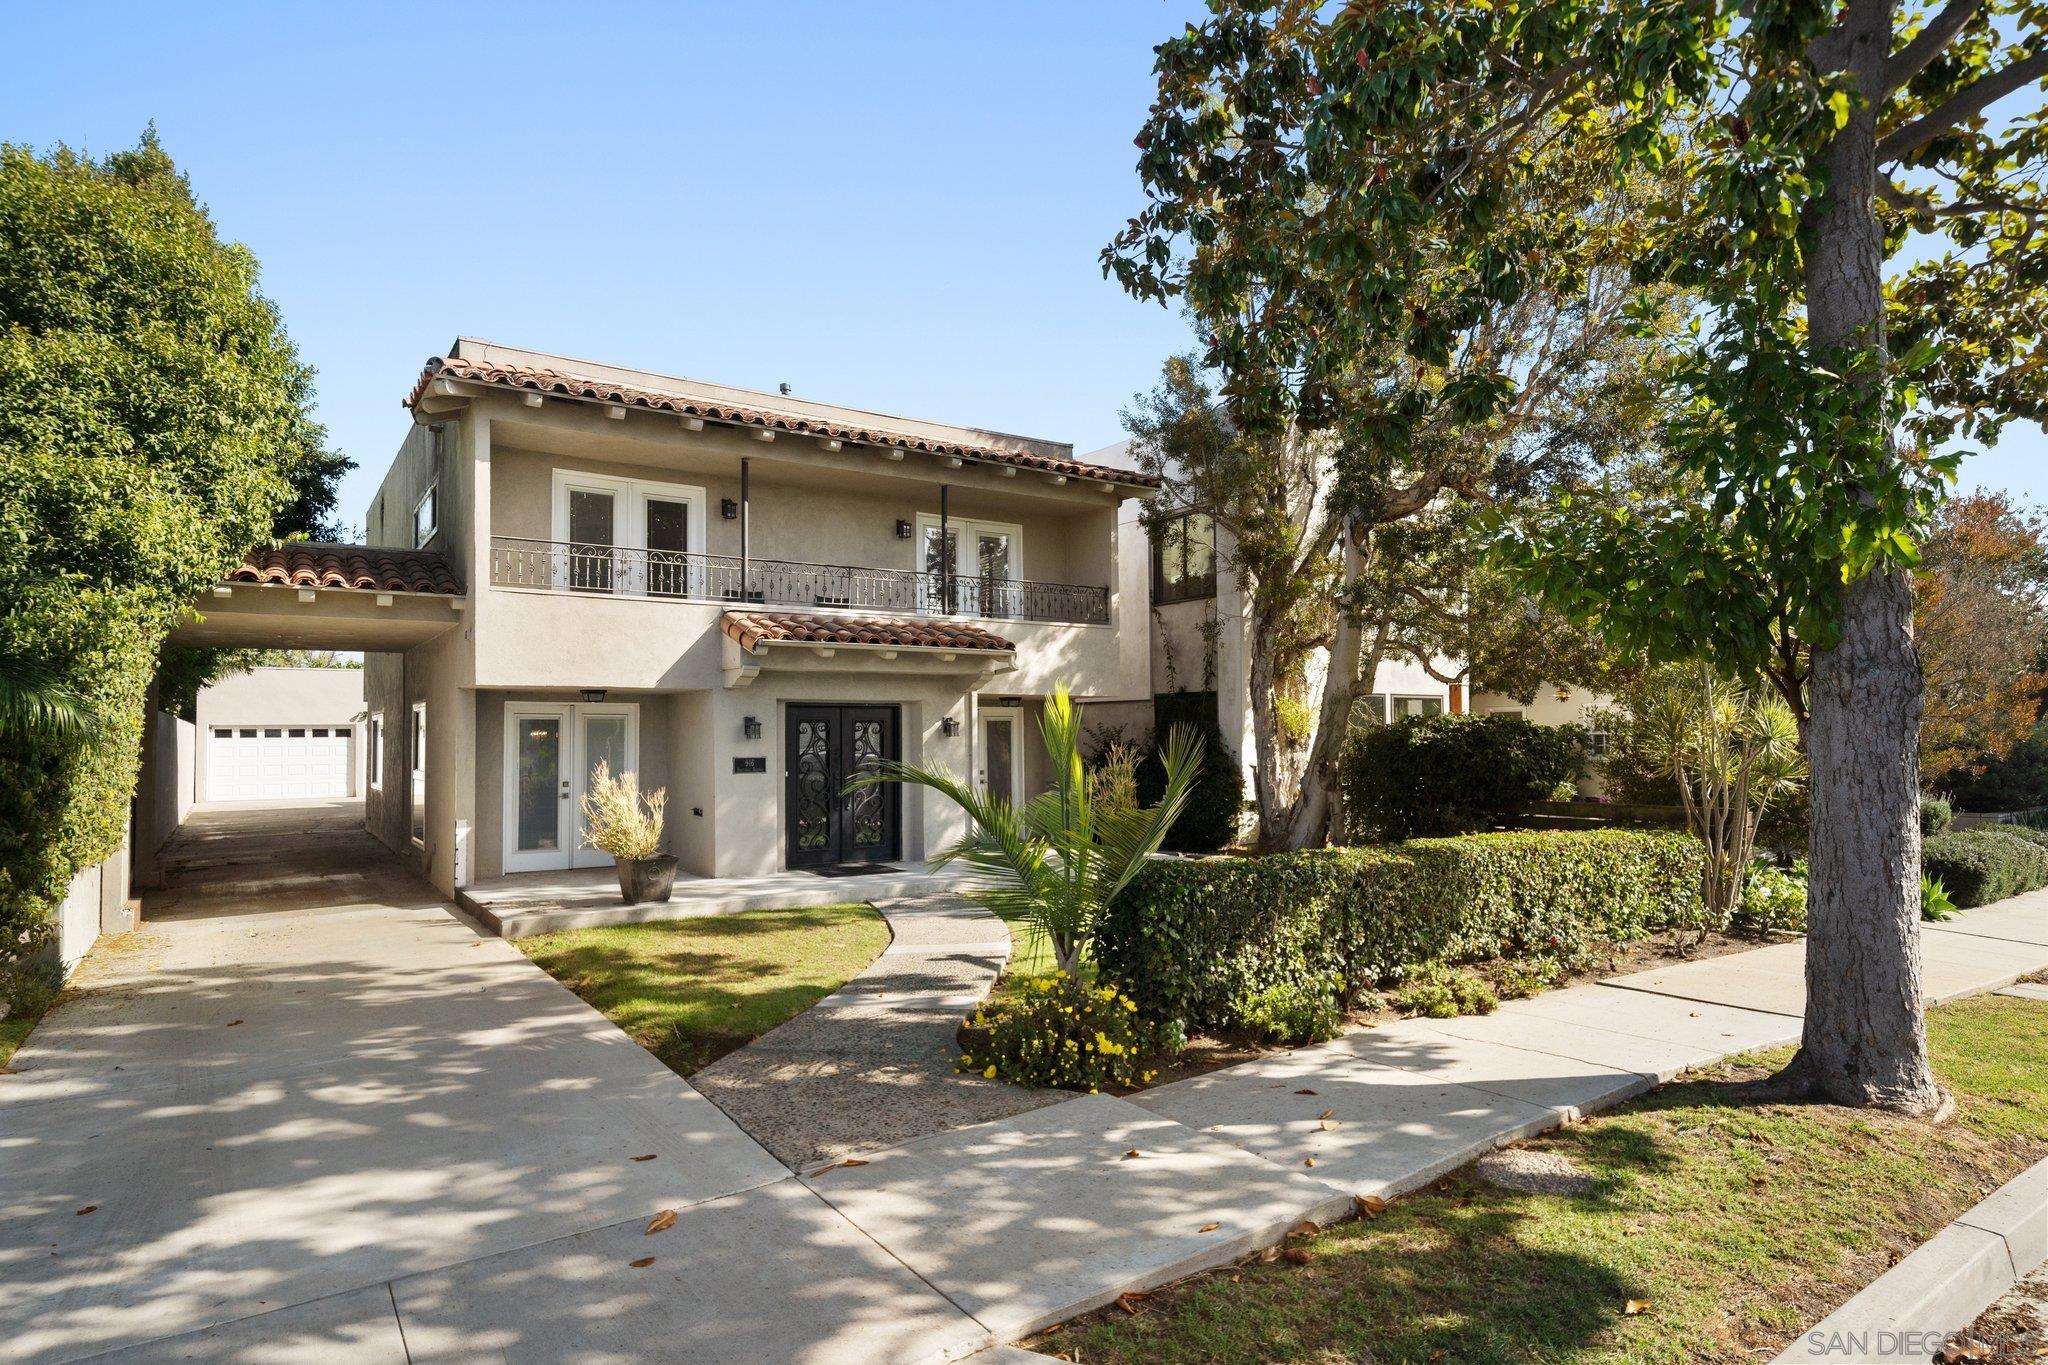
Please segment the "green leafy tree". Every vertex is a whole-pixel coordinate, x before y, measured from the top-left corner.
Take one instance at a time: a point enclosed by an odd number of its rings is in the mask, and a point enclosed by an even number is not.
[[[1804,1043],[1782,1084],[1839,1101],[1924,1113],[1941,1103],[1926,1054],[1917,954],[1919,669],[1911,634],[1914,547],[1954,458],[1926,455],[2048,408],[2048,365],[2041,364],[2041,191],[2048,14],[2035,0],[1948,0],[1932,12],[1902,12],[1889,0],[1364,0],[1334,10],[1303,1],[1256,7],[1214,0],[1211,18],[1158,49],[1163,94],[1139,140],[1152,174],[1186,181],[1227,135],[1235,178],[1210,187],[1215,203],[1267,197],[1274,143],[1297,147],[1321,194],[1293,194],[1294,220],[1261,249],[1343,284],[1319,305],[1217,309],[1216,353],[1247,379],[1249,404],[1284,415],[1294,372],[1332,379],[1365,347],[1440,362],[1458,355],[1472,320],[1574,273],[1551,224],[1516,215],[1558,147],[1601,148],[1616,182],[1652,167],[1684,187],[1634,222],[1638,281],[1693,296],[1698,338],[1668,366],[1663,441],[1691,494],[1648,509],[1562,510],[1534,559],[1550,601],[1585,617],[1615,644],[1663,659],[1708,654],[1805,699],[1813,852]],[[1485,421],[1521,388],[1513,365],[1479,365],[1454,387],[1406,386],[1389,408]],[[1149,209],[1128,235],[1127,268],[1147,273],[1203,225]],[[1900,253],[1917,231],[1948,248],[1910,265]],[[1986,116],[2007,95],[2030,100],[2017,114]],[[1244,273],[1217,292],[1250,297]],[[1229,131],[1217,101],[1240,111]]]
[[[48,155],[0,144],[0,488],[0,655],[77,698],[88,724],[60,731],[12,732],[0,741],[0,960],[39,952],[48,939],[50,913],[73,875],[118,847],[135,776],[143,707],[163,639],[181,611],[251,546],[330,506],[337,463],[309,415],[312,374],[297,358],[272,305],[256,291],[256,263],[244,248],[223,242],[152,131],[135,148],[95,160],[61,147]]]
[[[1060,684],[1045,703],[1039,724],[1054,780],[1052,788],[1017,808],[1003,796],[984,792],[947,772],[890,761],[849,783],[849,790],[891,782],[927,787],[955,802],[970,819],[969,833],[935,857],[934,864],[961,863],[975,876],[985,900],[1006,918],[1023,919],[1048,938],[1060,972],[1077,973],[1088,940],[1108,904],[1158,848],[1185,807],[1201,764],[1202,744],[1187,726],[1174,726],[1160,752],[1166,775],[1164,796],[1148,809],[1118,801],[1102,805],[1082,758],[1080,723],[1066,686]]]

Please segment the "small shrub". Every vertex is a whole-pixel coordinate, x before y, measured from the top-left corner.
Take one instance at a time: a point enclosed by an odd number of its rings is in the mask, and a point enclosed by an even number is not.
[[[1140,808],[1136,772],[1142,755],[1138,749],[1120,741],[1113,741],[1103,748],[1089,774],[1091,799],[1099,811],[1112,814],[1135,811]]]
[[[2020,823],[2002,823],[1989,827],[1999,833],[2022,839],[2048,850],[2048,830],[2043,829]]]
[[[1016,991],[982,1005],[962,1026],[959,1069],[1028,1086],[1081,1090],[1094,1093],[1105,1087],[1132,1087],[1149,1081],[1154,1073],[1143,1069],[1142,1058],[1156,1047],[1155,1030],[1138,1014],[1136,1003],[1113,986],[1091,984],[1062,972],[1022,979]]]
[[[1952,827],[1954,814],[1952,804],[1947,797],[1922,793],[1919,799],[1919,823],[1923,838],[1947,832]]]
[[[1550,988],[1565,975],[1564,967],[1552,960],[1539,958],[1526,961],[1508,961],[1496,965],[1489,973],[1492,987],[1500,999],[1520,999],[1535,996]]]
[[[1952,831],[1928,838],[1923,845],[1923,875],[1940,880],[1956,907],[1969,908],[2048,886],[2048,849],[2000,825]]]
[[[1924,921],[1941,922],[1954,918],[1960,911],[1948,894],[1941,880],[1923,875],[1921,879],[1921,917]]]
[[[1802,859],[1791,872],[1766,862],[1753,865],[1748,874],[1741,899],[1731,920],[1731,928],[1750,933],[1784,932],[1804,933],[1807,915],[1807,866]]]
[[[1362,730],[1350,740],[1341,774],[1354,838],[1401,840],[1423,835],[1458,833],[1481,825],[1484,812],[1550,799],[1559,786],[1572,783],[1583,769],[1585,732],[1578,726],[1542,726],[1517,717],[1453,715],[1410,719]]]
[[[1242,1027],[1262,1038],[1289,1045],[1327,1041],[1342,1032],[1342,1014],[1338,1006],[1339,984],[1335,980],[1317,984],[1277,983],[1252,992],[1237,1003],[1236,1012]]]
[[[1236,839],[1245,799],[1242,771],[1214,725],[1201,728],[1202,763],[1186,806],[1166,837],[1163,847],[1171,852],[1210,853],[1226,847]],[[1165,787],[1165,769],[1156,747],[1136,767],[1136,789],[1139,802],[1148,807],[1161,800]]]
[[[613,777],[605,760],[600,759],[592,770],[589,786],[581,802],[586,844],[623,861],[652,858],[659,854],[664,821],[665,788],[642,796],[636,774],[629,772]]]
[[[1493,1012],[1499,1006],[1499,997],[1485,980],[1471,971],[1453,968],[1429,967],[1396,989],[1389,997],[1395,1008],[1432,1018],[1445,1018]]]

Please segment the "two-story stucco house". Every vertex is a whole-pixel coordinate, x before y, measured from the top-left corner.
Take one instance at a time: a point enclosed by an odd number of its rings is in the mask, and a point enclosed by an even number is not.
[[[407,402],[415,421],[365,517],[368,543],[440,558],[463,591],[459,625],[405,649],[366,657],[368,825],[386,844],[415,854],[441,889],[510,873],[608,864],[579,840],[579,800],[597,759],[668,791],[668,844],[688,873],[722,877],[920,860],[962,832],[961,816],[942,797],[892,786],[844,795],[847,778],[884,757],[943,766],[1016,796],[1042,785],[1034,715],[1060,682],[1082,700],[1144,696],[1143,653],[1120,645],[1119,626],[1146,609],[1119,592],[1120,508],[1154,483],[1143,474],[1077,459],[1066,445],[626,369],[466,339],[427,364]]]

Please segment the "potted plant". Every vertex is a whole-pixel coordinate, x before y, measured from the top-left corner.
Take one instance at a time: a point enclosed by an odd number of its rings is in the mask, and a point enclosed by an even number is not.
[[[628,772],[614,778],[603,759],[595,765],[581,805],[585,828],[584,844],[614,856],[623,903],[667,902],[671,896],[678,859],[660,852],[666,794],[663,788],[642,796],[635,773]]]

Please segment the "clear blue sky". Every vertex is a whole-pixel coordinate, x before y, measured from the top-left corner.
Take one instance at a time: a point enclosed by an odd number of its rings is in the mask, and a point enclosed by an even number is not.
[[[1100,276],[1096,252],[1139,205],[1132,139],[1151,97],[1150,48],[1198,7],[1176,0],[1028,4],[682,4],[577,8],[513,3],[450,13],[411,5],[99,4],[15,8],[0,61],[0,139],[44,147],[60,141],[99,152],[130,144],[151,119],[227,235],[250,246],[304,356],[319,369],[320,417],[359,466],[342,489],[341,515],[356,524],[407,423],[399,404],[424,360],[460,333],[757,388],[788,381],[800,395],[1099,446],[1121,438],[1119,411],[1189,337],[1178,316],[1132,301]],[[2029,426],[1965,467],[1963,478],[2048,503],[2048,440]]]

